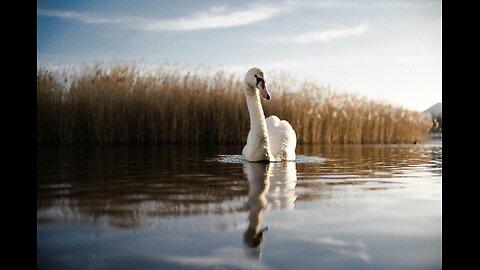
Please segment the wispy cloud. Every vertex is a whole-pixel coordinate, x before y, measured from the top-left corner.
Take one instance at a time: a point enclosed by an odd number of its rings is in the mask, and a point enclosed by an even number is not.
[[[225,8],[213,8],[207,12],[199,12],[188,18],[181,18],[170,20],[155,20],[147,21],[139,25],[144,30],[192,30],[214,28],[222,28],[246,25],[269,19],[271,18],[280,12],[279,8],[257,6],[244,10],[238,11],[224,12]]]
[[[340,38],[344,37],[361,36],[369,31],[369,27],[368,23],[363,23],[352,27],[344,28],[331,29],[323,31],[310,32],[298,35],[282,37],[273,38],[265,40],[265,41],[281,43],[291,43],[308,44],[312,43],[321,42],[325,43]]]
[[[207,11],[199,12],[192,14],[191,16],[171,19],[148,19],[136,17],[116,17],[87,13],[71,11],[47,10],[41,9],[37,11],[37,15],[55,17],[70,20],[78,21],[82,23],[95,24],[117,24],[123,27],[147,31],[174,30],[172,31],[193,30],[220,28],[225,28],[246,25],[269,19],[281,12],[281,8],[270,7],[266,6],[252,6],[242,10],[229,10],[224,6],[215,6]]]
[[[299,7],[320,8],[348,8],[357,7],[358,5],[357,3],[349,1],[331,0],[321,0],[323,1],[315,0],[286,0],[285,4],[295,7]]]
[[[402,0],[398,1],[394,0],[365,0],[361,1],[355,0],[286,0],[286,4],[291,6],[298,7],[320,8],[339,9],[360,9],[383,8],[406,9],[412,9],[416,8],[429,7],[441,4],[441,0]]]
[[[83,23],[94,24],[113,24],[126,23],[125,19],[117,18],[109,18],[104,16],[93,14],[71,11],[53,10],[49,10],[39,9],[36,14],[42,16],[55,17],[60,18],[68,20],[75,20]]]

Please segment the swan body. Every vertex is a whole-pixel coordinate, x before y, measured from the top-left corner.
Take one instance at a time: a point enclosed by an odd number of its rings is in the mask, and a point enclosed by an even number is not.
[[[261,69],[254,67],[247,72],[245,79],[245,94],[250,117],[250,130],[247,138],[247,142],[242,152],[243,158],[249,161],[278,161],[295,160],[296,134],[291,125],[285,120],[281,120],[276,116],[270,116],[266,120],[260,100],[260,94],[269,101],[271,97],[266,88],[263,71]]]

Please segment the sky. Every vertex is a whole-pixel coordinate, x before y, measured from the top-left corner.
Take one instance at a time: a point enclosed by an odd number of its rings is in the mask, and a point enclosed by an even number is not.
[[[299,81],[311,80],[341,92],[346,92],[386,102],[409,109],[423,111],[442,100],[442,1],[405,0],[321,1],[301,0],[237,1],[191,0],[173,1],[135,0],[49,1],[37,0],[37,67],[44,66],[55,68],[64,66],[117,61],[141,61],[153,68],[166,64],[193,67],[204,66],[244,74],[250,67],[257,66],[263,68],[268,84],[268,74],[285,72]]]

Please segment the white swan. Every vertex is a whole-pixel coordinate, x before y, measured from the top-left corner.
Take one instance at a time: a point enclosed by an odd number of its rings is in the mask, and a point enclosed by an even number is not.
[[[245,80],[246,85],[245,90],[245,94],[250,117],[250,130],[248,135],[247,142],[242,152],[243,158],[249,161],[276,161],[295,160],[296,134],[291,125],[285,120],[281,120],[276,116],[271,116],[266,119],[261,105],[259,93],[266,99],[270,100],[270,95],[266,88],[264,74],[260,68],[254,67],[249,70],[246,75]]]

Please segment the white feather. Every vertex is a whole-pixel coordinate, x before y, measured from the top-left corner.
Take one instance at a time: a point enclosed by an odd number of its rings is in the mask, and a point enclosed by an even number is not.
[[[289,122],[285,120],[280,120],[277,116],[273,115],[266,119],[267,128],[271,154],[274,156],[275,160],[295,160],[296,134]]]

